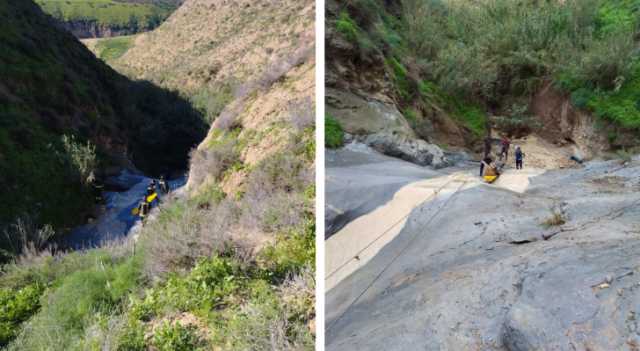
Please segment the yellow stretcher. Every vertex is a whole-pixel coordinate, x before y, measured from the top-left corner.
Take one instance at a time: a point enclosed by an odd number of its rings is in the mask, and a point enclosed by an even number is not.
[[[154,192],[154,193],[148,196],[147,197],[146,199],[147,203],[151,203],[152,202],[156,199],[157,195],[158,194]]]
[[[490,184],[496,181],[498,177],[497,175],[484,175],[483,178],[485,182]]]
[[[146,202],[149,203],[153,202],[157,197],[157,193],[154,193],[146,197]],[[138,215],[139,213],[139,209],[140,208],[136,207],[131,210],[132,215]]]

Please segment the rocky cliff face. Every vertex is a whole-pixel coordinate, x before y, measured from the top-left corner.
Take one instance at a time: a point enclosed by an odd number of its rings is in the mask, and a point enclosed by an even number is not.
[[[352,135],[355,140],[364,143],[385,154],[407,160],[424,166],[431,165],[437,168],[448,165],[448,161],[443,152],[436,144],[458,147],[470,147],[474,144],[470,131],[454,121],[441,106],[434,105],[413,110],[416,120],[408,121],[394,85],[392,69],[381,52],[371,52],[364,56],[360,52],[356,43],[349,41],[335,29],[335,22],[339,14],[339,4],[330,0],[327,7],[326,46],[326,110],[329,115],[339,121],[350,139]]]
[[[95,38],[111,37],[136,34],[139,30],[127,27],[101,24],[94,20],[74,20],[72,21],[60,22],[60,26],[71,33],[76,37],[80,39]],[[147,30],[153,29],[151,27]]]

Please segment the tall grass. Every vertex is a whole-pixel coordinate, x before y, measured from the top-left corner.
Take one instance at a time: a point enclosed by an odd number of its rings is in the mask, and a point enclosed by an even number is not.
[[[447,96],[453,96],[456,100],[500,108],[506,97],[526,97],[537,91],[543,82],[552,81],[559,87],[573,94],[581,107],[592,109],[597,115],[611,120],[624,127],[635,128],[640,125],[639,108],[631,103],[629,91],[633,90],[640,73],[635,69],[639,56],[638,45],[640,0],[576,0],[560,1],[490,0],[477,2],[465,1],[403,0],[400,6],[377,0],[355,0],[343,4],[336,15],[335,23],[338,33],[350,41],[372,43],[376,52],[384,56],[403,109],[411,106],[418,100],[432,101],[432,97],[419,94],[421,79],[435,82]]]

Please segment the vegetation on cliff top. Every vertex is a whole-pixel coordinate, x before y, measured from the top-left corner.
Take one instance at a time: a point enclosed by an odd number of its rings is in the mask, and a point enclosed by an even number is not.
[[[43,9],[43,10],[57,19],[66,22],[94,22],[99,25],[115,28],[126,28],[134,32],[153,29],[159,25],[176,9],[178,2],[174,0],[159,0],[127,1],[105,0],[76,0],[72,1],[62,0],[35,0]]]
[[[355,0],[338,6],[334,24],[338,33],[358,47],[362,58],[377,52],[383,55],[393,76],[399,98],[404,106],[411,106],[424,97],[420,93],[421,81],[434,82],[445,94],[454,97],[455,101],[480,105],[487,111],[499,112],[510,107],[503,104],[515,97],[531,96],[545,81],[552,81],[560,88],[573,95],[576,105],[592,110],[596,115],[626,128],[640,128],[640,109],[634,96],[640,73],[638,69],[638,45],[640,0],[624,0],[551,1],[543,2],[492,0],[482,2],[407,0],[396,2],[386,2],[375,0]],[[478,125],[474,116],[468,123]]]

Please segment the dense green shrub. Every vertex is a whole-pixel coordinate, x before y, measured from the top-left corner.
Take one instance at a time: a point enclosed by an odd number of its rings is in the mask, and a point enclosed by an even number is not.
[[[196,332],[196,327],[192,325],[183,326],[178,322],[172,324],[166,323],[156,331],[153,337],[153,345],[160,351],[191,351],[198,350],[203,343]]]
[[[387,60],[387,64],[391,69],[393,73],[394,81],[396,85],[396,88],[401,98],[407,101],[413,97],[413,93],[411,83],[408,77],[408,73],[406,69],[401,62],[399,62],[396,58],[392,57]]]
[[[336,21],[336,30],[342,34],[346,39],[354,43],[357,43],[358,35],[358,28],[356,23],[350,17],[349,13],[343,10]]]
[[[608,92],[599,91],[590,95],[587,105],[597,116],[614,122],[626,128],[633,129],[640,129],[640,103],[638,97],[638,91],[640,91],[640,63],[637,63],[633,77],[622,85],[620,89]]]
[[[453,109],[454,110],[453,117],[459,119],[473,132],[475,136],[479,137],[483,136],[486,132],[486,124],[487,118],[486,114],[483,110],[476,106],[468,105],[460,103],[455,105]]]
[[[140,322],[136,320],[132,320],[127,323],[119,332],[117,342],[117,351],[143,351],[147,349],[147,344],[145,340],[145,331],[144,327]]]
[[[38,284],[32,284],[18,290],[14,290],[5,288],[0,288],[0,347],[5,346],[18,334],[21,324],[27,320],[40,309],[40,297],[43,291],[43,287]]]
[[[344,133],[342,128],[339,122],[335,119],[327,115],[325,118],[325,146],[329,148],[338,148],[343,145]]]
[[[422,101],[447,106],[450,113],[460,118],[478,136],[484,128],[482,114],[467,109],[459,110],[455,105],[485,105],[500,110],[509,110],[501,103],[508,97],[527,97],[538,90],[543,82],[552,81],[570,94],[577,107],[592,109],[596,114],[626,128],[634,128],[639,124],[631,93],[639,73],[634,68],[638,60],[637,39],[640,32],[640,0],[579,0],[538,2],[494,0],[473,3],[414,0],[403,0],[400,5],[379,0],[359,0],[346,3],[339,14],[341,23],[357,29],[358,38],[367,38],[386,59],[403,108],[418,104],[413,86],[415,82]],[[411,64],[411,77],[402,63]],[[439,89],[424,83],[432,80]],[[413,77],[414,72],[422,77]]]
[[[282,277],[298,270],[303,267],[311,265],[315,262],[315,227],[313,219],[308,219],[305,225],[288,231],[279,235],[275,244],[264,249],[262,255],[266,269],[274,275]]]
[[[26,324],[22,332],[11,346],[15,350],[41,349],[60,350],[72,349],[82,344],[86,328],[90,326],[92,320],[102,315],[107,315],[118,311],[125,298],[141,284],[141,256],[136,256],[126,259],[119,259],[106,252],[98,250],[85,255],[75,254],[60,259],[61,262],[49,261],[33,268],[42,272],[28,275],[29,279],[53,279],[43,298],[42,308]],[[3,281],[2,285],[9,284],[17,280]],[[56,271],[51,275],[51,270]]]

